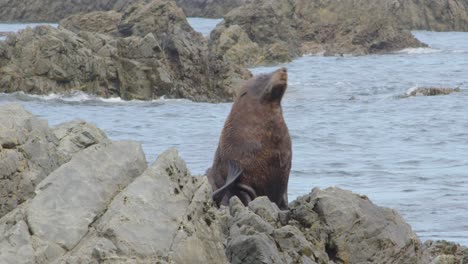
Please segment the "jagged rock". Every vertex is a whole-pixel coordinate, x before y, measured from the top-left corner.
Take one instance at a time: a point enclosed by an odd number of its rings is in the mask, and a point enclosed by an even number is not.
[[[102,131],[95,126],[82,120],[76,120],[68,122],[59,125],[53,129],[53,133],[59,141],[57,149],[60,154],[66,161],[62,163],[68,162],[72,156],[81,150],[86,148],[90,146],[104,141],[107,137]]]
[[[418,30],[445,31],[468,31],[468,1],[460,0],[443,0],[439,1],[431,0],[398,1],[389,1],[391,12],[395,14],[405,28],[409,29]]]
[[[128,7],[122,15],[113,11],[76,15],[62,21],[60,29],[44,26],[33,29],[27,29],[12,35],[4,42],[0,42],[0,92],[9,92],[22,91],[36,94],[63,93],[78,90],[103,97],[120,97],[124,99],[152,100],[164,96],[168,98],[185,98],[197,101],[206,101],[215,102],[232,100],[238,87],[245,78],[244,70],[209,54],[206,41],[202,35],[194,31],[188,23],[182,11],[172,2],[154,0],[146,4],[138,4]]]
[[[95,11],[104,11],[113,10],[120,11],[126,8],[130,5],[136,2],[147,2],[151,0],[87,0],[73,1],[39,0],[25,0],[20,2],[13,0],[0,0],[0,21],[5,21],[9,22],[13,21],[30,22],[57,22],[64,18],[73,14],[84,13]]]
[[[303,54],[320,53],[327,55],[341,55],[345,54],[358,55],[389,52],[409,47],[419,47],[424,45],[412,36],[410,32],[404,29],[395,16],[387,13],[386,3],[369,1],[365,3],[356,0],[336,1],[306,0],[294,1],[284,0],[278,1],[256,0],[237,8],[225,15],[225,20],[216,27],[211,36],[210,47],[212,52],[234,63],[250,66],[275,63],[288,61]],[[255,47],[255,43],[260,51],[249,58],[242,51],[235,56],[239,46],[247,48]],[[244,36],[249,36],[246,40]]]
[[[192,177],[183,161],[175,149],[166,150],[148,169],[140,144],[133,142],[110,142],[98,129],[81,121],[75,121],[61,125],[52,130],[36,119],[18,105],[0,107],[0,133],[2,140],[0,154],[7,158],[0,159],[1,173],[11,174],[22,160],[15,151],[28,141],[31,133],[41,138],[39,130],[55,139],[49,151],[71,154],[71,160],[45,174],[46,178],[36,185],[28,186],[35,194],[0,217],[0,263],[200,263],[333,263],[338,264],[385,263],[438,264],[465,263],[468,259],[468,248],[453,243],[442,241],[428,241],[423,245],[396,211],[374,205],[367,197],[334,187],[321,190],[317,188],[292,202],[288,211],[281,211],[265,197],[258,197],[245,207],[238,197],[232,197],[228,207],[216,208],[211,199],[212,189],[206,177]],[[29,151],[31,160],[42,161],[43,151]],[[6,189],[18,187],[4,184]]]
[[[116,193],[126,186],[132,179],[141,174],[146,167],[146,161],[140,145],[133,142],[104,142],[92,146],[74,155],[71,161],[63,165],[54,171],[38,185],[35,191],[37,195],[0,219],[0,263],[51,263],[71,249],[87,234],[89,225],[101,216]]]
[[[296,218],[294,212],[296,207],[301,207],[303,202],[313,204],[312,208],[328,231],[328,240],[325,244],[325,249],[330,259],[338,263],[417,263],[421,253],[420,243],[416,235],[412,232],[411,228],[396,211],[387,208],[383,208],[373,205],[367,197],[361,196],[336,188],[328,188],[322,191],[316,188],[311,194],[300,198],[292,203],[292,218]]]
[[[34,189],[44,178],[61,165],[69,161],[74,154],[86,148],[103,140],[106,136],[97,128],[83,121],[70,122],[59,126],[53,130],[48,127],[47,122],[36,117],[17,104],[13,104],[0,107],[0,153],[0,202],[0,217],[4,215],[28,199],[34,197]]]
[[[94,230],[85,237],[75,249],[62,259],[62,261],[74,260],[78,261],[99,260],[105,256],[125,262],[134,259],[139,263],[149,263],[155,260],[165,260],[171,263],[186,263],[190,262],[205,263],[226,263],[222,242],[223,240],[216,209],[212,207],[210,194],[211,188],[206,178],[191,177],[184,163],[175,149],[170,149],[160,155],[155,163],[148,168],[145,172],[113,199],[106,212],[94,225]]]
[[[46,175],[56,169],[61,163],[55,147],[58,141],[48,128],[46,121],[38,119],[28,112],[20,105],[13,104],[0,107],[0,144],[3,148],[0,148],[0,218],[4,215],[32,196],[35,186],[46,177]]]
[[[468,263],[468,248],[451,242],[445,241],[434,241],[428,240],[424,244],[422,263],[435,264],[449,264]]]
[[[87,13],[86,14],[72,15],[60,21],[60,26],[65,28],[78,34],[81,31],[87,31],[100,33],[107,34],[112,34],[117,32],[117,26],[120,22],[123,14],[113,11],[108,12],[100,11],[95,12]]]
[[[41,239],[59,245],[68,250],[72,249],[88,231],[88,227],[97,217],[103,213],[114,196],[122,187],[128,185],[135,177],[140,175],[146,167],[146,160],[140,145],[133,142],[104,142],[90,147],[74,156],[71,161],[57,169],[38,185],[36,189],[36,195],[27,208],[28,222],[32,233]],[[64,190],[73,190],[73,195],[69,194]]]

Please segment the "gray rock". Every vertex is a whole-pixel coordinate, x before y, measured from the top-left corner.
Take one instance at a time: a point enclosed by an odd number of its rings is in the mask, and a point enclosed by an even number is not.
[[[226,253],[231,264],[235,264],[248,263],[256,264],[277,263],[285,263],[284,259],[281,258],[275,245],[273,240],[272,240],[266,235],[261,233],[259,234],[246,236],[244,235],[237,236],[230,241],[226,249]]]
[[[36,189],[36,195],[27,209],[28,221],[32,233],[42,240],[52,242],[68,250],[72,249],[85,235],[88,231],[88,226],[98,218],[106,209],[113,196],[129,183],[146,168],[146,160],[140,145],[133,142],[105,142],[90,147],[74,156],[72,160],[50,174]]]
[[[329,228],[329,239],[325,244],[325,249],[330,259],[336,262],[355,263],[418,263],[421,253],[419,240],[408,225],[396,211],[387,208],[383,208],[373,205],[367,197],[361,196],[336,188],[328,188],[323,191],[315,188],[310,195],[310,201],[322,224]],[[301,202],[292,204],[292,210],[299,205]],[[308,195],[304,201],[301,197],[302,202],[307,202]]]
[[[262,196],[264,197],[259,197],[253,201],[249,203],[248,208],[256,214],[266,220],[270,223],[274,224],[275,223],[279,220],[279,213],[280,211],[277,205],[269,200],[268,197]]]
[[[53,130],[49,128],[46,121],[38,119],[19,105],[13,104],[0,107],[0,150],[0,186],[0,217],[4,215],[28,199],[33,197],[35,187],[49,174],[63,164],[69,161],[72,156],[79,151],[99,142],[106,137],[102,132],[93,126],[82,121],[71,122],[60,126]]]
[[[82,120],[75,120],[73,121],[67,122],[59,125],[53,128],[53,132],[56,137],[59,141],[57,149],[61,156],[65,158],[66,162],[70,160],[72,156],[81,150],[86,148],[92,145],[97,144],[108,138],[103,132],[95,126]]]
[[[61,160],[56,150],[57,140],[48,127],[46,122],[35,117],[24,109],[22,106],[15,104],[0,106],[0,145],[3,145],[0,149],[0,191],[0,218],[34,195],[34,189],[37,184],[46,177],[46,175],[55,169],[61,164]]]
[[[446,241],[435,241],[429,240],[424,243],[423,248],[423,255],[421,263],[438,264],[451,264],[468,263],[468,247],[462,246],[458,244]]]
[[[33,249],[30,236],[29,237],[28,227],[24,221],[21,221],[2,234],[2,239],[0,239],[0,263],[35,263],[34,249]]]
[[[211,189],[206,178],[190,177],[184,162],[179,156],[175,149],[170,149],[160,155],[155,163],[148,168],[145,172],[114,198],[108,209],[94,225],[93,231],[88,234],[72,252],[62,258],[62,261],[97,261],[105,259],[130,263],[132,259],[138,263],[152,263],[156,260],[166,260],[170,263],[186,263],[192,261],[203,263],[227,263],[224,253],[222,233],[217,218],[217,210],[211,206]]]

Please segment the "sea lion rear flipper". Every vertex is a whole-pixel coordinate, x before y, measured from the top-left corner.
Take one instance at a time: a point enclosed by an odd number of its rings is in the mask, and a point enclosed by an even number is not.
[[[254,189],[251,187],[247,185],[240,183],[239,182],[236,186],[238,190],[238,195],[241,200],[243,203],[243,204],[247,206],[250,202],[256,198],[257,198],[257,195]]]
[[[214,192],[213,191],[212,197],[216,204],[219,206],[219,204],[228,190],[229,190],[240,177],[242,173],[242,169],[240,167],[235,161],[229,159],[228,164],[228,173],[225,184],[220,188]]]

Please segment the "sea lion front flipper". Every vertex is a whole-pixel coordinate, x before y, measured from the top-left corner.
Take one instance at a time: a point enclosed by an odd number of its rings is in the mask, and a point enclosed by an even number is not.
[[[212,197],[215,202],[218,206],[226,193],[234,184],[240,177],[243,171],[242,170],[238,164],[234,161],[229,159],[228,164],[228,173],[225,184],[220,188],[214,192],[213,191]]]

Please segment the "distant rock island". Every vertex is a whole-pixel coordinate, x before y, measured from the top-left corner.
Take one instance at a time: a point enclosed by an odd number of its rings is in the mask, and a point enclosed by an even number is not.
[[[397,211],[375,205],[365,196],[338,188],[314,189],[289,204],[289,210],[282,211],[265,197],[258,197],[246,207],[234,196],[227,207],[216,208],[211,198],[211,188],[205,176],[192,176],[175,148],[160,154],[156,161],[148,163],[139,143],[132,141],[112,141],[99,129],[83,120],[75,120],[53,127],[15,104],[0,106],[0,244],[0,263],[174,263],[239,264],[243,263],[358,264],[368,263],[433,264],[465,263],[468,258],[468,248],[448,241],[431,241],[421,242]]]

